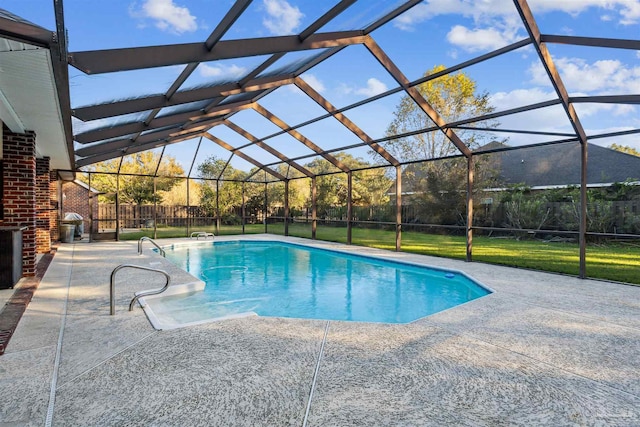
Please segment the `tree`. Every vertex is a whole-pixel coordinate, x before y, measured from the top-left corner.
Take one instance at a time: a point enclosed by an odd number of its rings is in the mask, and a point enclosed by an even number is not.
[[[178,179],[177,184],[168,190],[157,191],[162,199],[164,204],[176,206],[179,205],[187,205],[187,179]],[[200,190],[201,184],[191,179],[189,182],[189,205],[194,206],[199,205],[201,189]]]
[[[173,156],[163,156],[162,161],[159,167],[160,155],[151,151],[147,151],[130,156],[124,157],[121,164],[120,158],[99,163],[93,166],[92,170],[106,172],[107,174],[95,173],[91,179],[91,186],[96,188],[106,193],[105,198],[113,203],[115,194],[118,189],[117,181],[120,176],[119,195],[120,203],[132,203],[138,205],[155,202],[162,203],[162,198],[160,192],[170,191],[180,180],[172,177],[184,176],[184,170]],[[154,194],[154,180],[153,176],[156,172],[157,168],[156,191]]]
[[[504,210],[505,220],[504,227],[520,229],[531,229],[540,230],[547,224],[550,219],[551,209],[547,203],[548,199],[543,194],[540,198],[532,194],[531,189],[523,184],[512,185],[509,191],[503,193],[501,202]],[[520,234],[517,239],[521,238],[527,234]]]
[[[632,147],[628,146],[620,145],[614,143],[609,146],[610,150],[611,149],[628,154],[640,157],[640,151]]]
[[[441,159],[461,153],[457,147],[440,131],[431,131],[389,140],[384,146],[391,154],[402,161],[430,160],[428,162],[412,165],[405,168],[403,173],[414,192],[411,200],[419,209],[419,221],[443,224],[465,223],[466,199],[467,163],[464,159],[456,158]],[[417,87],[419,92],[440,115],[447,124],[463,119],[491,113],[495,108],[490,104],[488,92],[479,92],[475,81],[462,72],[449,74],[426,82]],[[404,96],[395,110],[393,121],[388,126],[386,134],[390,137],[409,132],[434,127],[433,123],[411,97]],[[494,186],[496,177],[485,156],[474,156],[475,176],[474,190]],[[487,142],[486,132],[467,130],[455,130],[458,136],[468,148],[474,149]],[[494,121],[484,121],[467,126],[497,127],[498,123]],[[440,65],[426,72],[426,76],[444,71],[445,67]]]
[[[310,200],[311,196],[309,179],[289,179],[289,190],[288,199],[291,216],[300,215],[306,208],[311,206]],[[277,204],[284,204],[284,183],[268,185],[268,200],[273,201]],[[305,175],[285,164],[281,164],[275,169],[282,175],[291,178],[299,178]]]
[[[446,75],[426,82],[417,86],[419,92],[440,115],[446,123],[454,122],[464,118],[483,115],[494,111],[494,107],[489,103],[489,96],[487,92],[477,93],[477,83],[462,72]],[[460,153],[457,149],[440,130],[390,140],[384,147],[397,158],[406,161],[434,159]],[[386,135],[390,137],[412,131],[433,127],[433,123],[411,97],[405,95],[401,100],[394,113],[394,118],[387,129]],[[480,145],[485,139],[482,133],[465,130],[456,130],[456,133],[468,147],[474,148]],[[425,77],[445,70],[445,66],[439,65],[426,72]],[[485,121],[480,123],[470,124],[469,126],[495,127],[498,123]]]
[[[352,202],[354,206],[364,206],[387,203],[389,199],[386,193],[392,184],[393,180],[386,176],[384,167],[354,172],[352,178]],[[328,208],[345,205],[347,200],[348,184],[346,173],[335,173],[318,177],[316,181],[317,189],[317,204],[320,215],[324,215]],[[341,152],[333,156],[350,169],[363,169],[374,166],[361,158],[356,158],[349,154]],[[305,165],[308,169],[317,174],[329,173],[335,171],[335,167],[324,159],[317,159]]]
[[[223,219],[222,223],[237,223],[238,218],[233,209],[242,205],[242,181],[247,177],[247,173],[234,168],[225,161],[212,155],[198,166],[198,170],[202,178],[208,178],[202,183],[200,197],[200,205],[209,216],[220,214]],[[216,187],[216,181],[210,180],[219,180]],[[218,206],[219,212],[215,211]],[[216,196],[216,190],[219,192]]]

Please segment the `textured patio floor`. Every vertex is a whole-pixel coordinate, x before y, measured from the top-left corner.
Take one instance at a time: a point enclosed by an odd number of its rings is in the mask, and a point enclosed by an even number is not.
[[[118,274],[116,316],[109,316],[109,276],[114,267],[124,262],[166,268],[177,284],[194,280],[145,246],[145,255],[137,256],[135,241],[62,244],[0,362],[0,426],[45,425],[68,426],[223,426],[295,426],[475,425],[578,425],[639,426],[640,418],[640,288],[494,266],[318,242],[313,244],[463,270],[496,291],[491,295],[407,325],[393,325],[252,317],[165,331],[154,331],[140,307],[129,313],[126,306],[135,291],[162,286],[161,278],[139,270],[123,270]],[[261,239],[282,237],[261,235],[246,238]],[[189,240],[173,239],[161,243]]]

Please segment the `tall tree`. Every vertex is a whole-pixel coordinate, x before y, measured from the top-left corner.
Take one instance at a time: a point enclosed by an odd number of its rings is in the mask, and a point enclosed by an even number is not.
[[[421,95],[425,98],[447,123],[453,122],[465,118],[487,114],[495,110],[489,101],[489,96],[487,92],[479,92],[475,81],[462,72],[449,74],[426,82],[417,87]],[[404,161],[435,159],[459,153],[457,149],[441,131],[434,131],[391,140],[385,144],[385,148],[396,157]],[[386,133],[389,137],[417,130],[433,127],[433,123],[411,97],[404,96],[396,108],[393,121],[389,125]],[[455,130],[459,137],[467,146],[473,148],[478,146],[485,141],[482,133],[465,130]],[[443,71],[446,67],[439,65],[426,72],[425,77]],[[495,122],[485,122],[472,124],[468,126],[497,126]]]
[[[389,199],[386,193],[393,181],[386,176],[384,167],[354,172],[352,180],[352,201],[355,206],[364,206],[387,203]],[[346,173],[338,173],[317,177],[317,203],[320,214],[329,207],[344,206],[347,200],[348,186]],[[346,153],[334,153],[334,157],[351,169],[362,169],[374,166],[368,162]],[[336,170],[334,166],[324,159],[316,159],[305,166],[316,174],[328,173]]]
[[[107,172],[108,174],[97,173],[91,177],[91,186],[96,188],[106,193],[107,201],[113,201],[118,188],[117,180],[120,175],[119,196],[120,202],[140,205],[145,203],[162,202],[161,192],[169,191],[182,180],[171,177],[184,176],[184,170],[173,156],[164,156],[160,160],[160,155],[151,151],[147,151],[124,157],[120,165],[120,159],[115,159],[99,163],[92,167],[90,171]],[[154,176],[157,168],[158,174],[156,181],[156,191],[154,194]],[[160,166],[157,164],[161,160]],[[79,175],[82,180],[83,175]]]
[[[289,206],[292,213],[298,214],[307,207],[310,207],[310,185],[308,180],[304,179],[290,179],[289,184]],[[271,184],[269,186],[268,199],[281,203],[284,203],[284,184]],[[275,169],[281,174],[290,178],[298,178],[303,176],[303,174],[285,164],[281,164]]]
[[[209,179],[202,182],[200,198],[200,206],[210,215],[216,215],[216,206],[219,206],[220,211],[220,215],[232,214],[234,209],[242,205],[242,183],[240,182],[246,178],[247,173],[240,170],[236,169],[225,161],[212,155],[197,167],[201,177]],[[217,186],[215,181],[210,180],[219,180]],[[219,193],[216,197],[216,188]]]
[[[193,179],[189,181],[189,191],[187,191],[187,179],[179,179],[177,184],[170,189],[165,191],[163,190],[158,192],[162,198],[164,204],[171,205],[187,205],[187,194],[189,194],[189,205],[194,206],[199,204],[201,190],[200,187],[200,183],[193,180]]]
[[[384,147],[397,158],[403,161],[430,160],[428,162],[410,165],[404,168],[403,174],[404,178],[403,187],[408,188],[414,193],[411,197],[413,204],[419,207],[419,221],[443,224],[465,223],[466,200],[466,161],[460,158],[454,159],[434,160],[454,155],[460,154],[459,150],[440,130],[393,139],[392,138]],[[426,82],[417,87],[422,96],[426,99],[447,123],[490,113],[495,109],[490,103],[488,93],[479,91],[476,82],[462,72],[448,74]],[[386,132],[388,137],[432,127],[433,123],[411,97],[405,96],[401,100],[396,109],[393,120],[389,125]],[[475,156],[475,190],[495,185],[495,174],[483,156]],[[489,142],[486,132],[467,130],[456,130],[456,133],[467,147],[473,149]],[[497,122],[489,120],[470,124],[467,126],[497,127]],[[427,76],[443,71],[445,67],[440,65],[426,72]]]

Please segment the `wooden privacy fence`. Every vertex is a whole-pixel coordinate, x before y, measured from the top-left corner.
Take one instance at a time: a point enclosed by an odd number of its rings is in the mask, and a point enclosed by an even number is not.
[[[176,227],[186,227],[188,218],[201,221],[205,219],[210,219],[211,215],[206,215],[200,207],[194,206],[189,207],[180,205],[169,206],[165,205],[135,205],[121,204],[119,214],[120,228],[149,228],[154,226],[154,220],[158,225]],[[98,209],[98,217],[101,229],[116,229],[116,204],[99,204]],[[203,225],[205,224],[195,222],[191,221],[193,225]]]
[[[162,227],[187,227],[188,222],[191,226],[205,226],[212,225],[216,217],[215,213],[208,212],[199,206],[171,205],[140,205],[120,204],[119,221],[121,229],[130,228],[151,228],[155,225]],[[97,214],[98,229],[102,230],[116,228],[116,204],[99,204]],[[241,207],[231,209],[231,214],[240,217],[242,212]],[[223,217],[226,213],[222,213]]]
[[[169,205],[138,205],[120,204],[119,220],[121,228],[153,228],[155,220],[157,226],[175,227],[200,226],[211,225],[216,217],[215,213],[208,212],[199,206]],[[588,204],[588,227],[590,232],[615,233],[640,233],[640,199],[629,201],[599,201]],[[540,228],[552,230],[577,230],[579,208],[576,204],[569,202],[551,202],[542,204],[537,208],[548,216]],[[395,205],[388,204],[379,206],[354,206],[352,221],[394,223],[396,212]],[[474,220],[474,226],[490,225],[495,227],[518,228],[509,223],[506,204],[497,204],[488,209],[478,207]],[[403,205],[402,210],[402,222],[408,224],[431,224],[431,213],[427,207],[416,205]],[[99,229],[116,229],[116,204],[99,204],[97,219]],[[318,209],[318,219],[328,221],[345,221],[347,217],[347,206]],[[269,206],[266,219],[284,217],[284,208],[277,206]],[[310,220],[310,209],[300,211],[292,209],[289,217]],[[222,213],[222,217],[233,215],[239,220],[242,214],[242,207],[235,207],[228,212]],[[264,216],[259,211],[258,215],[247,216],[246,222],[262,222]]]

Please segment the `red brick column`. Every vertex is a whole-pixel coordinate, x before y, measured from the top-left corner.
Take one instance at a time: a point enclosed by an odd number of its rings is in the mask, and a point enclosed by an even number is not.
[[[48,253],[51,249],[50,224],[50,190],[49,186],[50,182],[50,174],[49,170],[50,164],[50,157],[36,158],[36,192],[35,196],[36,210],[36,253]]]
[[[59,240],[59,205],[60,201],[59,199],[58,182],[57,171],[50,171],[49,185],[50,205],[51,208],[50,213],[50,238],[51,242]]]
[[[0,221],[0,225],[7,226],[19,226],[28,227],[23,232],[23,276],[33,276],[35,272],[36,245],[35,241],[36,229],[36,211],[35,207],[36,181],[35,177],[36,163],[36,136],[34,132],[28,131],[24,134],[14,134],[5,126],[3,132],[3,181],[4,219]]]

